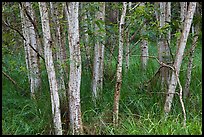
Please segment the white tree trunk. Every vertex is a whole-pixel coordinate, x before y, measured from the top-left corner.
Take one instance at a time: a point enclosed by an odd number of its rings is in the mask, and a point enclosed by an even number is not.
[[[140,49],[141,47],[141,65],[143,70],[146,70],[148,59],[148,54],[149,56],[148,51],[148,41],[147,40],[143,38],[141,42]],[[142,35],[146,32],[146,26],[145,19],[143,20],[144,24],[144,25],[141,31]],[[139,5],[141,6],[145,6],[145,3],[143,2]]]
[[[117,66],[116,79],[115,92],[114,99],[113,116],[113,123],[116,127],[118,124],[118,119],[119,107],[119,103],[120,93],[122,82],[122,68],[123,52],[124,36],[124,30],[125,18],[126,14],[127,2],[123,2],[123,6],[122,13],[120,21],[119,30],[119,43],[118,60]]]
[[[186,46],[186,44],[190,29],[192,21],[196,6],[196,2],[190,2],[190,3],[187,14],[184,24],[184,26],[180,39],[179,43],[179,47],[177,51],[176,57],[173,65],[179,76],[179,73],[183,57],[184,50]],[[169,88],[168,90],[164,107],[164,110],[165,114],[168,114],[170,111],[174,95],[177,84],[176,72],[172,72],[171,79],[169,84]]]
[[[125,59],[126,65],[125,63],[126,67],[125,65],[125,71],[127,72],[129,68],[129,62],[130,54],[129,53],[130,51],[129,46],[130,48],[129,34],[129,30],[127,30],[126,35],[126,47],[125,51],[126,51],[125,55]],[[132,3],[133,2],[129,2],[128,4],[128,8],[129,9],[128,12],[129,10],[129,14],[131,9]]]
[[[104,58],[104,43],[103,43],[99,41],[101,40],[97,39],[95,44],[94,51],[94,59],[93,76],[92,86],[93,94],[93,98],[94,100],[98,98],[99,90],[102,90],[103,80],[103,74]],[[105,17],[105,2],[101,2],[103,3],[99,3],[99,10],[96,14],[96,19],[104,21]],[[106,34],[100,34],[99,31],[100,28],[96,25],[95,28],[96,36],[102,36],[104,39],[105,35]],[[102,28],[103,29],[105,30],[105,25],[103,25]]]
[[[23,9],[19,4],[20,10],[21,20],[23,36],[24,36],[26,40],[24,40],[24,48],[25,54],[26,66],[28,73],[29,84],[31,84],[30,71],[29,72],[30,68],[30,64],[29,60],[30,60],[29,56],[30,46],[29,47],[30,42],[29,33],[28,26],[25,14],[24,13]],[[32,96],[32,91],[31,94]]]
[[[158,2],[154,2],[155,13],[156,19],[158,22],[160,18],[159,19],[159,14],[157,10],[159,7],[159,3]]]
[[[47,70],[49,83],[50,87],[51,99],[52,106],[53,122],[56,136],[57,135],[62,135],[61,115],[60,110],[60,102],[58,92],[58,87],[57,83],[56,76],[53,59],[52,54],[52,42],[49,23],[48,9],[46,3],[44,2],[39,2],[40,16],[41,16],[42,28],[44,43],[44,52],[46,68]]]
[[[178,32],[182,33],[182,31],[184,24],[185,18],[187,11],[187,2],[180,2],[180,15],[181,21],[180,22],[181,26],[179,27]],[[176,46],[178,50],[179,39],[180,41],[179,37],[180,38],[179,36],[177,39],[177,45]]]
[[[33,94],[34,93],[40,90],[41,84],[40,67],[39,61],[40,61],[38,56],[36,52],[31,48],[30,47],[31,62],[32,60],[31,65],[31,76],[33,80],[33,82],[31,84],[32,89],[30,90],[33,90]],[[32,23],[30,23],[28,24],[32,26],[29,27],[30,39],[31,45],[37,52],[38,50],[37,40],[36,36],[37,36],[35,32],[34,27]],[[29,12],[32,19],[34,20],[34,12],[30,2],[26,2],[26,4],[28,11]]]
[[[167,2],[166,7],[166,19],[165,19],[167,22],[171,22],[171,2]],[[170,46],[171,36],[171,32],[169,28],[167,35],[167,40],[169,43]]]
[[[31,93],[31,97],[35,98],[35,94],[40,91],[41,85],[40,67],[40,60],[36,52],[32,49],[33,47],[37,52],[38,50],[38,48],[36,35],[33,24],[31,22],[28,18],[26,14],[25,13],[24,8],[25,8],[32,19],[33,21],[34,19],[34,12],[33,10],[30,2],[24,2],[26,3],[22,3],[23,9],[21,9],[21,16],[24,21],[23,22],[23,33],[26,39],[27,39],[26,43],[25,52],[28,52],[25,54],[27,59],[26,58],[27,69],[28,69]],[[32,45],[32,48],[31,47]]]
[[[69,100],[70,118],[70,122],[71,130],[72,134],[83,134],[83,130],[82,123],[81,114],[80,95],[81,74],[81,55],[80,51],[79,34],[79,23],[78,16],[79,2],[69,2],[65,7],[68,23],[68,38],[69,42],[70,60],[70,67],[69,86]]]
[[[180,14],[181,22],[182,26],[181,24],[181,31],[183,28],[185,19],[187,11],[187,2],[180,2],[180,10],[181,8]]]
[[[60,3],[54,2],[50,2],[51,11],[53,15],[52,18],[54,28],[54,32],[55,38],[54,36],[55,45],[54,43],[56,50],[56,58],[57,60],[56,67],[58,74],[57,72],[58,82],[59,94],[61,102],[63,102],[66,98],[66,94],[64,78],[64,71],[62,66],[64,66],[63,53],[62,49],[61,36],[60,29],[59,14],[58,7],[59,9],[58,4]]]

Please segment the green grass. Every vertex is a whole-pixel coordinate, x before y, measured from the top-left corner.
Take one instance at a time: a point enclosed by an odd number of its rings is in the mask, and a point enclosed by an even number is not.
[[[183,119],[183,115],[178,96],[176,94],[173,101],[172,109],[167,120],[163,116],[163,111],[165,96],[164,94],[158,94],[155,92],[162,92],[159,82],[159,79],[155,79],[155,82],[150,89],[145,87],[144,83],[154,76],[159,66],[154,59],[149,59],[148,68],[146,72],[142,72],[140,68],[140,58],[135,56],[131,56],[130,61],[130,68],[127,73],[123,72],[123,79],[120,99],[119,114],[119,123],[118,127],[114,127],[112,123],[112,115],[114,94],[115,82],[115,62],[113,61],[112,67],[108,67],[106,62],[104,74],[105,76],[104,80],[103,91],[101,91],[101,95],[96,105],[93,104],[91,95],[91,75],[85,71],[82,73],[81,90],[81,98],[82,120],[83,121],[85,134],[123,135],[121,134],[130,135],[158,135],[162,134],[167,135],[202,135],[202,81],[201,77],[202,75],[201,46],[198,46],[195,51],[194,64],[194,68],[192,72],[192,79],[190,88],[191,96],[184,101],[187,117],[187,124],[185,129],[182,125]],[[4,57],[4,61],[7,66],[2,69],[11,76],[25,91],[22,91],[16,88],[6,77],[2,76],[2,134],[7,135],[49,134],[53,134],[50,98],[46,72],[44,67],[42,78],[43,76],[43,86],[42,93],[38,101],[31,100],[29,94],[29,87],[26,72],[23,68],[25,65],[23,55],[19,54],[14,57],[15,55]],[[187,59],[184,58],[180,74],[180,80],[183,87],[185,84]],[[150,55],[157,55],[155,45],[151,45]],[[133,54],[139,53],[139,47],[136,47],[136,53]]]

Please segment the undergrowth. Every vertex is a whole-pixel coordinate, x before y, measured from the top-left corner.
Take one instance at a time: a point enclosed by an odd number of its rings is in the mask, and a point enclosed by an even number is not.
[[[165,95],[158,92],[164,92],[159,83],[159,78],[153,80],[153,82],[148,85],[147,81],[151,79],[157,71],[159,66],[154,59],[149,59],[148,68],[145,72],[140,69],[140,58],[136,56],[132,56],[130,59],[130,68],[127,72],[123,72],[123,79],[120,99],[119,114],[119,123],[118,127],[114,127],[112,123],[112,116],[115,82],[115,63],[110,67],[105,65],[103,89],[95,107],[92,101],[91,86],[91,75],[84,70],[82,74],[81,91],[81,102],[82,118],[84,129],[84,134],[119,135],[123,134],[128,135],[134,134],[139,135],[157,135],[161,134],[168,135],[202,135],[202,83],[201,78],[202,74],[201,57],[201,49],[198,47],[195,52],[194,63],[194,67],[192,73],[192,79],[190,89],[191,95],[184,101],[185,109],[186,107],[187,121],[186,128],[184,128],[182,124],[183,120],[183,114],[178,96],[175,95],[170,113],[168,118],[164,118],[163,111]],[[19,58],[10,56],[4,59],[4,61],[7,65],[3,70],[7,72],[17,82],[20,87],[23,87],[24,91],[20,90],[14,85],[4,76],[2,76],[2,134],[6,135],[43,134],[53,134],[50,98],[46,72],[44,70],[42,75],[43,81],[42,93],[36,102],[29,98],[29,87],[25,69],[22,68],[25,67],[24,58],[19,53]],[[185,59],[180,74],[180,80],[183,87],[185,85],[186,73],[186,66],[187,62]],[[152,49],[150,54],[154,53],[152,51],[157,49]]]

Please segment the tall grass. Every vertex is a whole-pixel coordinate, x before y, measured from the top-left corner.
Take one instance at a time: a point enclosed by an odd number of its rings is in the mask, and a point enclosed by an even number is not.
[[[117,128],[112,125],[112,115],[114,94],[115,82],[115,69],[116,62],[113,61],[112,67],[105,65],[103,91],[102,91],[95,107],[92,101],[91,80],[91,75],[84,70],[82,74],[81,89],[81,99],[82,119],[84,126],[84,134],[102,134],[109,135],[124,134],[129,135],[133,134],[140,135],[150,134],[157,135],[161,134],[168,135],[178,135],[182,134],[191,135],[202,134],[202,84],[201,77],[202,73],[201,68],[201,49],[199,45],[195,52],[194,63],[194,67],[192,73],[192,79],[190,87],[191,96],[184,101],[187,115],[187,123],[185,129],[182,124],[183,120],[183,115],[180,102],[176,94],[174,98],[171,112],[166,120],[163,116],[163,110],[165,98],[165,95],[157,92],[164,92],[161,88],[158,77],[154,79],[152,84],[147,87],[146,82],[154,76],[159,66],[154,59],[149,59],[148,68],[145,72],[140,69],[140,58],[136,56],[131,56],[130,61],[130,68],[127,72],[123,72],[123,79],[120,99],[119,112],[119,124]],[[22,55],[17,55],[20,57],[9,56],[3,60],[7,63],[7,67],[2,69],[12,76],[20,86],[24,88],[26,91],[21,91],[14,86],[8,79],[2,76],[2,134],[22,135],[25,134],[53,134],[50,98],[46,71],[43,71],[43,87],[41,96],[36,102],[30,99],[29,92],[29,87],[26,72],[21,68],[26,66],[25,65]],[[184,58],[180,74],[180,79],[182,86],[184,86],[186,77],[187,62]],[[156,56],[156,49],[155,45],[151,45],[150,55]],[[139,53],[139,47],[137,47],[136,52],[133,54]],[[8,70],[9,67],[12,70]]]

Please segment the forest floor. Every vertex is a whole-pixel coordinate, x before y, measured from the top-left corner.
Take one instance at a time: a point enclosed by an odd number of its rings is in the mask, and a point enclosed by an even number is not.
[[[163,110],[165,98],[165,94],[160,93],[165,92],[161,87],[159,80],[159,77],[155,77],[150,84],[145,83],[152,78],[158,69],[159,66],[155,59],[149,59],[148,68],[144,73],[140,68],[140,58],[136,56],[131,56],[130,64],[130,68],[128,72],[123,72],[123,79],[120,99],[119,114],[119,123],[118,127],[114,127],[112,123],[112,115],[114,94],[115,82],[115,75],[116,69],[114,61],[111,67],[107,67],[107,63],[105,63],[104,80],[103,91],[101,91],[101,95],[97,102],[96,106],[93,105],[91,94],[91,74],[83,68],[81,87],[81,99],[82,119],[84,127],[84,134],[129,135],[133,134],[138,135],[183,135],[202,135],[202,73],[201,46],[198,46],[195,52],[190,89],[190,96],[184,100],[187,118],[186,123],[186,127],[183,127],[183,114],[179,98],[176,94],[174,97],[171,111],[168,117],[164,117]],[[3,70],[15,80],[18,86],[15,85],[2,74],[2,134],[6,135],[49,134],[53,134],[51,112],[51,107],[48,84],[45,69],[43,69],[43,93],[37,101],[31,100],[29,96],[29,87],[26,72],[23,54],[10,54],[5,58],[4,56],[4,65]],[[180,74],[181,85],[184,87],[186,78],[186,73],[188,58],[184,58]],[[154,50],[150,50],[150,55],[155,55]],[[176,91],[180,91],[178,87]],[[24,90],[20,89],[21,86]]]

